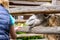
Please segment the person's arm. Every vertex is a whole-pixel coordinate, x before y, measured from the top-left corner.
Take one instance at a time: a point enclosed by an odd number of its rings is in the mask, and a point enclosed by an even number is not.
[[[10,33],[11,39],[16,39],[17,35],[16,37],[16,31],[15,33],[14,26],[15,20],[10,14]]]
[[[17,35],[16,37],[16,32],[14,30],[14,26],[11,26],[10,29],[10,33],[11,39],[16,39]]]

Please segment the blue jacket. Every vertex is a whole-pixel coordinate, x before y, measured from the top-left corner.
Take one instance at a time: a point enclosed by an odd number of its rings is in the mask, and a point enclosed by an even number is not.
[[[9,40],[9,36],[10,26],[10,15],[8,11],[2,6],[0,4],[0,40]]]

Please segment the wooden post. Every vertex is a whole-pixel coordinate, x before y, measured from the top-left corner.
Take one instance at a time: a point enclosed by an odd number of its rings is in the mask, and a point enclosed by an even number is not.
[[[52,0],[52,4],[55,5],[56,5],[56,0]]]
[[[60,5],[60,0],[52,0],[52,4],[55,5]]]

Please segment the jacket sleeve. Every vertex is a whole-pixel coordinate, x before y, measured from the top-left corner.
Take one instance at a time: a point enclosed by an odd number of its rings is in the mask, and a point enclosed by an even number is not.
[[[12,16],[11,14],[10,17],[10,25],[14,25],[15,21],[15,20]]]

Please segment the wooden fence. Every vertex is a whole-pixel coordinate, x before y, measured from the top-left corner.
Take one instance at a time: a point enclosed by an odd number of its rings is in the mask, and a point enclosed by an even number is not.
[[[16,16],[20,15],[31,14],[59,14],[60,12],[60,6],[56,6],[44,7],[43,8],[39,6],[35,7],[26,7],[28,6],[24,7],[14,8],[10,8],[9,11],[12,15],[18,15]],[[41,27],[35,27],[30,31],[29,32],[29,27],[22,27],[20,30],[20,31],[25,32],[33,33],[42,34],[51,34],[59,36],[55,38],[57,39],[55,40],[60,40],[60,27],[45,27],[39,26]],[[51,38],[50,40],[52,40]]]

